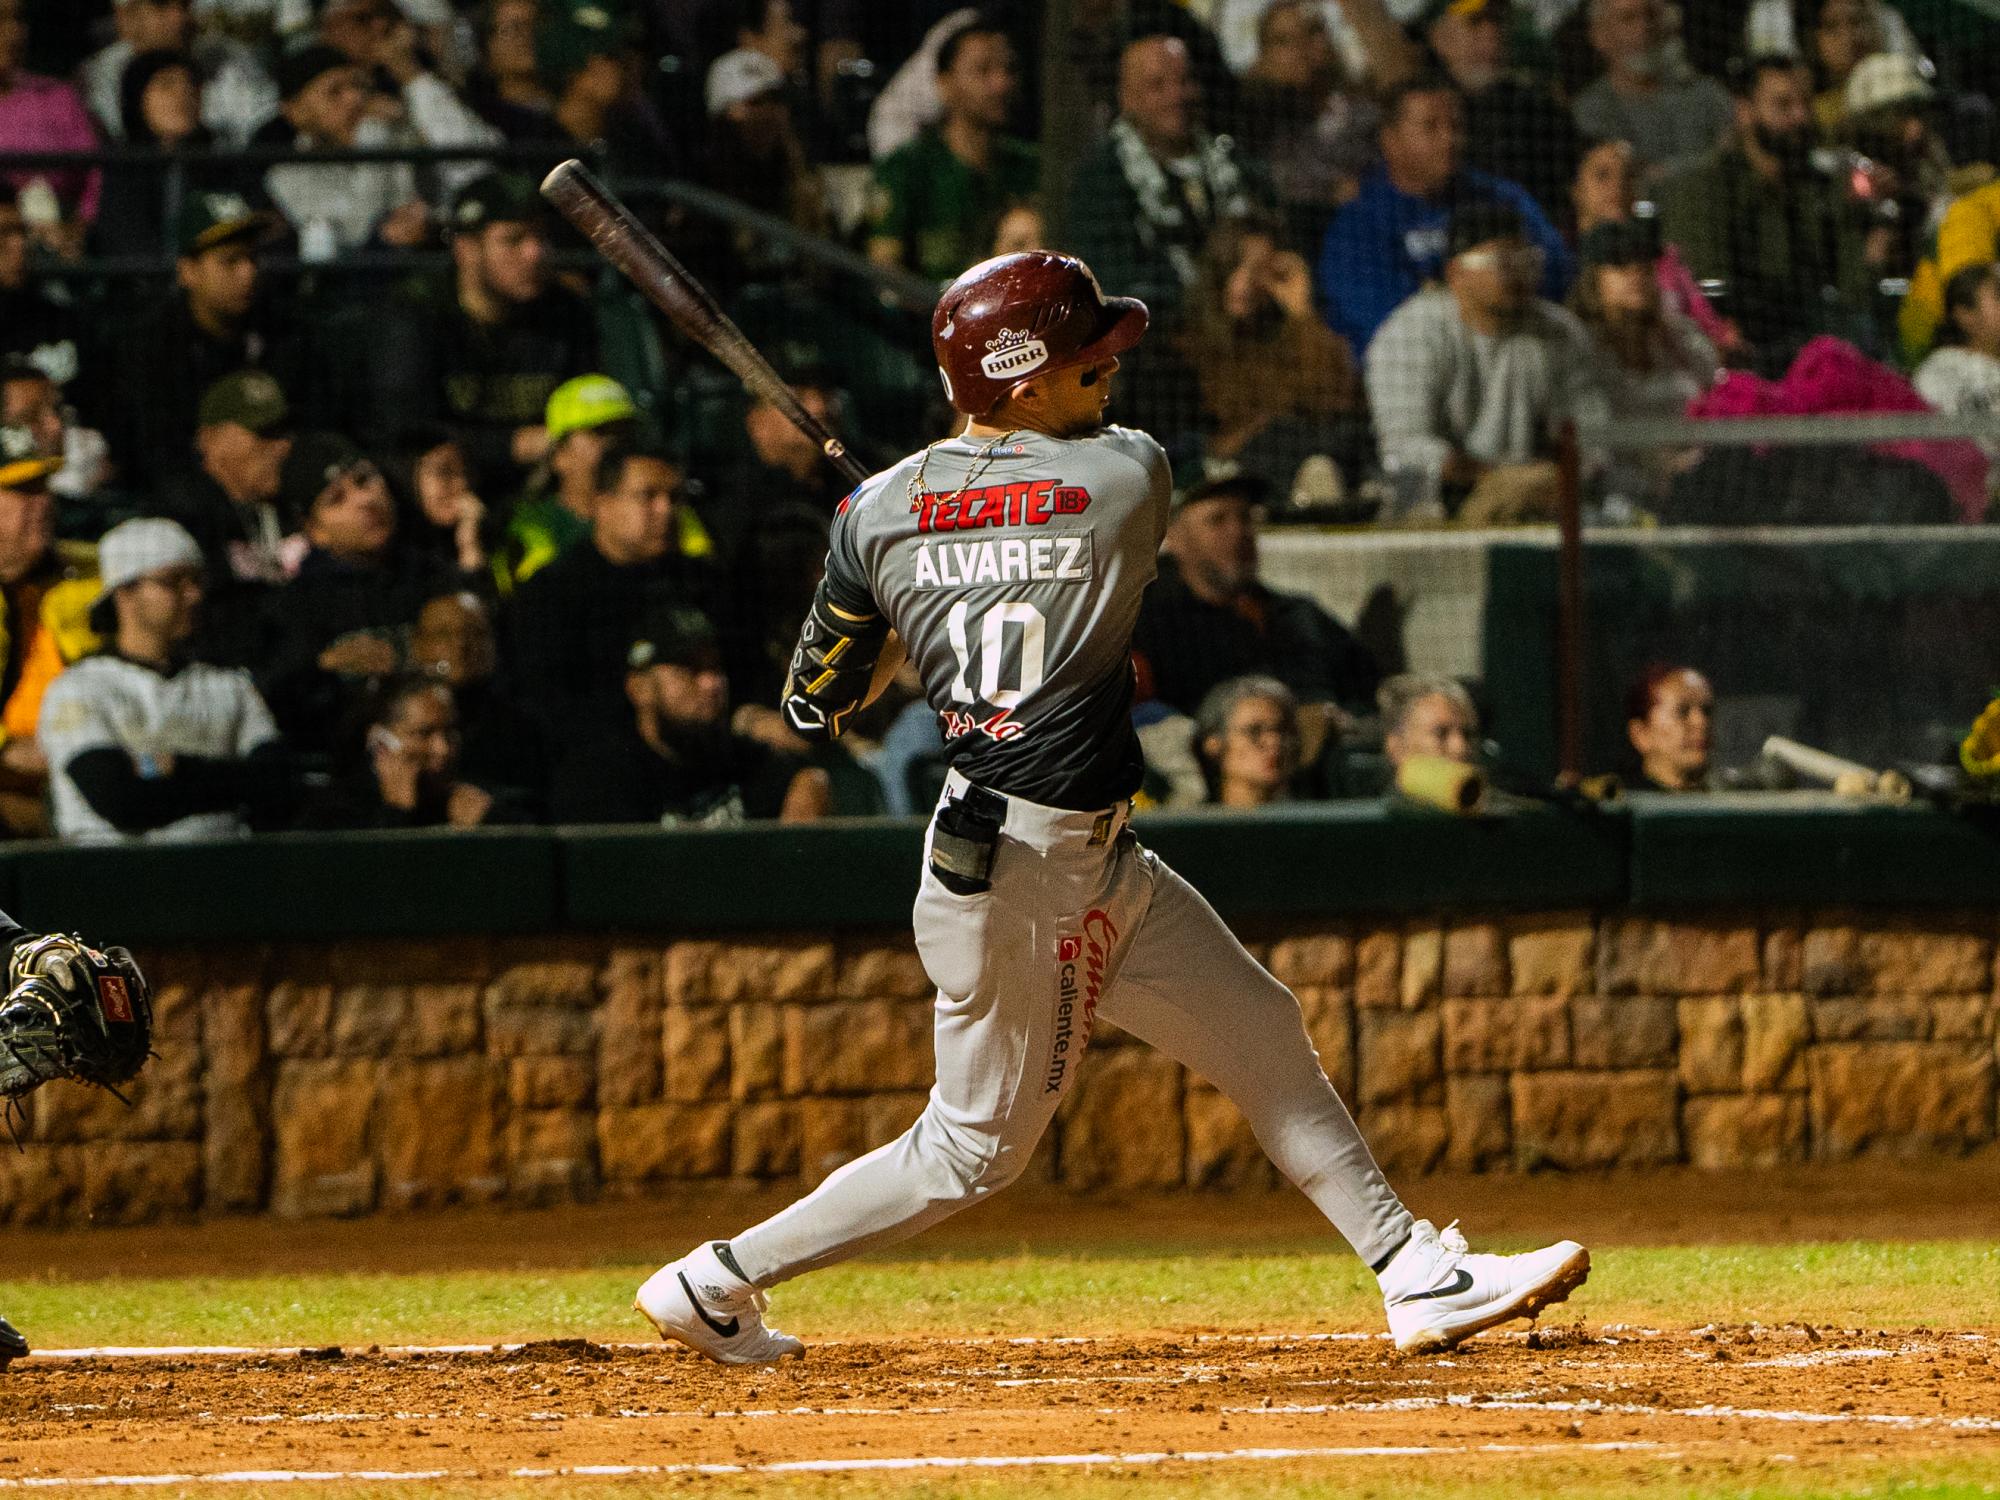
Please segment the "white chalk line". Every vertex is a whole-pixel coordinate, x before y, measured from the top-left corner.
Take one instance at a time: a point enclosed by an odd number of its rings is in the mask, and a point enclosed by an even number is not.
[[[1451,1395],[1440,1397],[1409,1397],[1367,1402],[1294,1404],[1250,1407],[1219,1407],[1219,1412],[1229,1415],[1333,1415],[1413,1412],[1446,1408],[1471,1410],[1524,1411],[1557,1414],[1609,1415],[1759,1421],[1828,1425],[1853,1423],[1908,1428],[1933,1428],[1978,1432],[2000,1432],[2000,1418],[1977,1416],[1941,1417],[1892,1413],[1834,1412],[1749,1408],[1712,1404],[1680,1408],[1587,1399],[1571,1400],[1537,1399],[1530,1393],[1493,1396]]]
[[[1492,1393],[1452,1393],[1337,1402],[1219,1405],[1214,1409],[1223,1416],[1341,1416],[1444,1410],[1533,1412],[1551,1414],[1610,1415],[1831,1425],[1858,1424],[1910,1429],[1933,1428],[1970,1432],[2000,1432],[2000,1418],[1973,1415],[1953,1417],[1898,1413],[1834,1412],[1737,1407],[1713,1403],[1680,1408],[1587,1398],[1553,1399],[1524,1390]],[[544,1422],[595,1419],[683,1421],[940,1416],[966,1412],[964,1407],[910,1407],[814,1406],[804,1404],[781,1408],[619,1408],[609,1412],[532,1411],[523,1419]],[[445,1422],[466,1419],[466,1412],[271,1412],[219,1418],[204,1410],[194,1420],[235,1422],[247,1425],[400,1422]],[[991,1381],[993,1386],[1160,1384],[1188,1386],[1209,1383],[1199,1375],[1146,1377],[1085,1376]],[[99,1404],[60,1404],[51,1409],[68,1414],[106,1410]],[[1091,1410],[1101,1416],[1131,1415],[1133,1408],[1100,1405]],[[1325,1386],[1338,1382],[1309,1380],[1296,1386]],[[1882,1356],[1894,1351],[1865,1351]]]
[[[1400,1397],[1366,1401],[1214,1406],[1216,1415],[1258,1417],[1371,1415],[1441,1410],[1533,1412],[1560,1415],[1609,1415],[1798,1423],[1816,1425],[1861,1424],[1913,1429],[1932,1428],[1973,1432],[2000,1432],[2000,1418],[1971,1415],[1954,1417],[1891,1413],[1835,1412],[1733,1407],[1714,1403],[1681,1408],[1585,1399],[1541,1399],[1525,1394]],[[795,1407],[785,1408],[724,1409],[619,1409],[605,1413],[532,1412],[520,1419],[529,1421],[614,1420],[685,1421],[827,1418],[898,1418],[970,1414],[966,1407]],[[247,1425],[400,1422],[445,1422],[466,1419],[466,1413],[271,1413],[222,1419],[200,1412],[196,1420],[232,1421]],[[1086,1408],[1095,1416],[1132,1416],[1140,1409],[1114,1405]]]
[[[1538,1399],[1532,1391],[1484,1395],[1460,1393],[1372,1401],[1217,1407],[1225,1415],[1328,1415],[1418,1411],[1451,1408],[1783,1422],[1823,1425],[1855,1424],[1984,1432],[2000,1430],[2000,1419],[1975,1416],[1941,1417],[1888,1413],[1798,1411],[1709,1405],[1675,1408],[1584,1399],[1566,1401]],[[945,1415],[959,1408],[799,1407],[784,1408],[659,1410],[622,1408],[612,1414],[621,1419],[668,1420]],[[1213,1382],[1223,1367],[1192,1363],[1177,1375],[1004,1376],[999,1369],[968,1369],[947,1372],[959,1379],[989,1383],[996,1388],[1108,1385],[1195,1385]],[[43,1359],[295,1356],[322,1346],[110,1346],[40,1352]],[[265,1413],[220,1419],[203,1412],[199,1419],[261,1424],[455,1420],[459,1413]],[[1839,1361],[1893,1358],[1924,1352],[1924,1346],[1908,1344],[1896,1349],[1875,1347],[1820,1349],[1766,1359],[1735,1361],[1742,1367],[1800,1368]],[[1190,1335],[1180,1341],[1261,1344],[1360,1341],[1387,1337],[1360,1333]],[[377,1355],[404,1358],[430,1355],[520,1353],[530,1344],[384,1345]],[[1089,1345],[1103,1340],[1084,1336],[927,1341],[963,1345]],[[596,1345],[609,1350],[655,1351],[665,1347],[653,1341]],[[565,1421],[568,1413],[539,1411],[528,1414],[529,1421]],[[1668,1338],[1659,1331],[1621,1328],[1620,1333]],[[1124,1415],[1123,1407],[1098,1407],[1098,1415]],[[958,1384],[956,1380],[920,1382],[926,1389]],[[1350,1383],[1314,1379],[1293,1384],[1312,1386]],[[77,1404],[54,1409],[80,1412],[99,1408]],[[1983,1334],[1957,1336],[1982,1342]]]
[[[1764,1359],[1749,1359],[1737,1358],[1733,1362],[1743,1368],[1806,1368],[1836,1362],[1902,1357],[1920,1351],[1918,1346],[1906,1345],[1898,1349],[1862,1348],[1816,1350]]]
[[[39,1360],[156,1359],[183,1358],[293,1358],[319,1355],[328,1348],[341,1347],[345,1358],[357,1356],[401,1358],[445,1355],[514,1354],[529,1350],[560,1354],[550,1341],[365,1346],[307,1345],[258,1346],[246,1345],[93,1346],[36,1350],[16,1362],[25,1367]],[[813,1347],[830,1349],[900,1344],[974,1348],[987,1347],[1087,1346],[1109,1341],[1128,1342],[1133,1335],[1040,1337],[1035,1336],[957,1337],[922,1335],[905,1338],[817,1340]],[[1186,1344],[1271,1344],[1347,1342],[1388,1342],[1387,1332],[1316,1331],[1292,1333],[1216,1333],[1137,1335]],[[591,1348],[622,1352],[678,1352],[678,1346],[661,1341],[590,1341]],[[1526,1338],[1526,1333],[1484,1334],[1488,1342]]]
[[[1523,1391],[1493,1396],[1461,1394],[1361,1402],[1218,1407],[1219,1414],[1241,1417],[1364,1414],[1457,1408],[1827,1425],[1851,1424],[1980,1432],[2000,1431],[2000,1419],[1975,1416],[1937,1417],[1908,1414],[1739,1408],[1716,1404],[1676,1408],[1595,1400],[1543,1400]],[[1220,1461],[1232,1458],[1420,1455],[1475,1451],[1531,1451],[1526,1446],[1487,1445],[1478,1449],[1442,1447],[1382,1449],[1238,1450],[1215,1454],[1009,1456],[1005,1458],[952,1459],[930,1458],[811,1461],[769,1466],[716,1465],[608,1466],[562,1470],[518,1470],[511,1477],[838,1472],[872,1469]],[[141,1476],[0,1480],[0,1489],[77,1485],[158,1485],[184,1482],[257,1483],[449,1478],[451,1471],[245,1471],[215,1476]],[[672,1411],[618,1409],[618,1418],[666,1420],[949,1415],[954,1408],[801,1407]],[[301,1351],[254,1346],[162,1346],[45,1351],[40,1357],[56,1359],[295,1355]],[[992,1380],[995,1386],[1202,1383],[1208,1367],[1193,1366],[1182,1376],[1011,1377]],[[1843,1360],[1893,1358],[1921,1351],[1921,1345],[1898,1348],[1828,1349],[1739,1364],[1762,1367],[1801,1367]],[[276,1413],[237,1418],[247,1423],[450,1420],[450,1414],[329,1412],[291,1415]],[[518,1353],[527,1344],[388,1346],[378,1353],[402,1357],[466,1353]],[[1269,1344],[1296,1341],[1354,1341],[1378,1337],[1362,1334],[1236,1335],[1194,1335],[1190,1341]],[[932,1342],[1089,1345],[1098,1339],[1067,1336],[1053,1339],[937,1340]],[[1540,1446],[1555,1451],[1659,1447],[1645,1442],[1588,1445],[1573,1443]],[[601,1344],[610,1349],[655,1350],[655,1343]],[[537,1412],[533,1420],[567,1420],[564,1413]],[[1125,1407],[1101,1407],[1097,1415],[1127,1415]]]
[[[348,1346],[331,1344],[269,1345],[196,1344],[152,1346],[107,1345],[35,1350],[16,1362],[26,1367],[35,1361],[200,1358],[293,1358],[323,1355],[327,1349],[341,1348],[343,1357],[408,1358],[429,1356],[517,1354],[527,1350],[559,1355],[561,1340]],[[1106,1342],[1128,1342],[1134,1336],[1190,1345],[1286,1345],[1304,1343],[1387,1343],[1391,1337],[1386,1331],[1317,1330],[1313,1331],[1248,1333],[1208,1332],[1180,1334],[1168,1331],[1134,1335],[949,1337],[931,1334],[894,1338],[820,1339],[812,1347],[831,1349],[901,1344],[969,1348],[1014,1347],[1085,1347]],[[1586,1342],[1595,1348],[1668,1338],[1700,1338],[1704,1333],[1748,1331],[1752,1336],[1781,1334],[1785,1330],[1754,1325],[1725,1329],[1712,1324],[1690,1330],[1670,1330],[1621,1324],[1604,1326]],[[620,1352],[678,1354],[678,1347],[661,1340],[610,1341],[586,1340],[592,1349]],[[1785,1358],[1805,1363],[1828,1359],[1877,1357],[1909,1351],[1825,1350]],[[1481,1334],[1481,1344],[1525,1343],[1542,1329],[1501,1329]],[[1941,1333],[1937,1336],[1975,1342],[1985,1341],[1985,1333]],[[1830,1329],[1825,1332],[1836,1337],[1856,1337],[1861,1330]],[[1437,1368],[1452,1368],[1450,1359],[1432,1360]]]
[[[1110,1467],[1348,1459],[1641,1451],[1665,1457],[1676,1456],[1657,1443],[1628,1441],[1570,1443],[1395,1446],[1391,1445],[1101,1453],[803,1459],[759,1464],[696,1463],[591,1465],[511,1469],[501,1477],[516,1479],[764,1475],[934,1470],[976,1470],[1045,1467]],[[155,1487],[196,1484],[237,1485],[344,1482],[433,1482],[445,1479],[481,1479],[495,1476],[478,1470],[238,1470],[206,1474],[190,1473],[0,1478],[0,1490],[73,1488]]]
[[[803,1405],[787,1408],[733,1409],[617,1409],[607,1412],[530,1412],[521,1419],[534,1421],[600,1420],[604,1419],[664,1421],[668,1420],[763,1419],[814,1417],[843,1418],[888,1418],[963,1415],[966,1407],[815,1407]],[[218,1417],[209,1412],[198,1413],[193,1420],[253,1425],[385,1422],[444,1422],[474,1419],[491,1420],[491,1413],[425,1412],[398,1412],[392,1413],[271,1413]]]

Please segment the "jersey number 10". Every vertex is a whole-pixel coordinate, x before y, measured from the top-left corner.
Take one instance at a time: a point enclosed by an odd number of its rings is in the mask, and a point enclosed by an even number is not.
[[[978,692],[972,690],[973,655],[968,627],[968,602],[961,600],[953,604],[947,618],[948,637],[959,667],[950,687],[952,700],[961,703],[981,702],[1000,709],[1010,709],[1039,688],[1044,682],[1046,619],[1035,605],[1022,601],[1004,601],[990,606],[980,617],[978,629]],[[1000,684],[1008,627],[1018,627],[1018,682],[1009,688]]]

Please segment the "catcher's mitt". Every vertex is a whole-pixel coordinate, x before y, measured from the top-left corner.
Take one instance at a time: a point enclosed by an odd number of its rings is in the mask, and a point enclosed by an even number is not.
[[[63,1078],[104,1087],[112,1091],[135,1075],[151,1054],[152,1016],[149,985],[129,952],[122,948],[94,949],[73,936],[53,934],[24,940],[15,947],[8,965],[8,988],[0,1003],[0,1098],[13,1103],[43,1083]]]

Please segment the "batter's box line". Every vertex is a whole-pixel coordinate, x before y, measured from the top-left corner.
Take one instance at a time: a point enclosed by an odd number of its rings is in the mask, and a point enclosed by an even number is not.
[[[344,1346],[314,1345],[257,1346],[255,1345],[95,1346],[35,1350],[22,1361],[45,1360],[209,1358],[289,1358]],[[1108,1342],[1130,1343],[1132,1334],[1092,1336],[991,1336],[981,1337],[917,1336],[889,1339],[817,1339],[812,1347],[827,1349],[897,1345],[958,1348],[1088,1346]],[[1174,1333],[1166,1331],[1154,1335],[1164,1342],[1190,1344],[1275,1345],[1299,1343],[1381,1343],[1389,1340],[1387,1332],[1323,1331],[1288,1333]],[[366,1346],[346,1353],[394,1358],[448,1355],[510,1354],[547,1347],[548,1340]],[[659,1340],[642,1341],[590,1341],[593,1348],[622,1352],[678,1353],[675,1346]],[[1482,1336],[1486,1343],[1521,1342],[1529,1335],[1503,1331]]]
[[[512,1479],[542,1479],[814,1474],[939,1470],[975,1470],[1046,1467],[1143,1467],[1163,1465],[1386,1458],[1427,1458],[1479,1454],[1508,1455],[1643,1452],[1663,1458],[1679,1457],[1679,1450],[1644,1441],[1570,1442],[1565,1443],[1232,1449],[1212,1451],[808,1459],[758,1464],[630,1464],[511,1469],[503,1476]],[[431,1470],[252,1470],[199,1474],[22,1477],[0,1479],[0,1490],[84,1488],[159,1487],[198,1484],[246,1486],[328,1482],[429,1483],[450,1479],[475,1480],[495,1477],[488,1471],[435,1469]]]
[[[2000,1418],[1977,1415],[1938,1416],[1910,1413],[1820,1412],[1706,1404],[1690,1407],[1672,1407],[1616,1402],[1538,1398],[1532,1391],[1494,1394],[1455,1394],[1340,1403],[1276,1404],[1269,1406],[1223,1406],[1221,1415],[1278,1416],[1402,1413],[1433,1410],[1515,1411],[1568,1415],[1621,1416],[1789,1423],[1817,1425],[1863,1424],[1906,1429],[1934,1428],[1981,1433],[2000,1431]]]
[[[271,1346],[221,1345],[99,1346],[36,1350],[21,1361],[205,1358],[289,1358],[322,1353],[333,1346],[312,1344]],[[923,1335],[881,1339],[857,1338],[816,1340],[813,1347],[825,1349],[889,1346],[972,1348],[1037,1347],[1087,1347],[1105,1342],[1130,1343],[1132,1334],[1086,1336],[991,1336],[961,1337]],[[1269,1346],[1322,1343],[1387,1343],[1389,1333],[1334,1330],[1284,1333],[1172,1332],[1140,1335],[1183,1345]],[[386,1358],[417,1358],[426,1356],[511,1354],[547,1347],[551,1339],[462,1343],[369,1346],[344,1352]],[[1688,1330],[1665,1330],[1627,1325],[1605,1325],[1591,1343],[1606,1346],[1642,1341],[1683,1339],[1725,1329],[1719,1324]],[[659,1340],[588,1341],[593,1348],[617,1352],[678,1354],[674,1346]],[[1506,1330],[1485,1333],[1479,1342],[1485,1346],[1526,1344],[1538,1330]],[[1934,1336],[1982,1343],[1987,1337],[1979,1332],[1939,1332]],[[1868,1357],[1860,1351],[1831,1351],[1816,1358]],[[1861,1330],[1826,1329],[1827,1336],[1855,1337]],[[1785,1330],[1748,1325],[1746,1331],[1775,1335]],[[1449,1369],[1451,1362],[1440,1360],[1437,1367]]]

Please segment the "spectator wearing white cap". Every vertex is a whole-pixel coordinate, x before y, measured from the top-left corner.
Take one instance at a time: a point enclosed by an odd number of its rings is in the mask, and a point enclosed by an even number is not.
[[[187,659],[203,596],[202,549],[185,529],[170,520],[143,517],[112,528],[99,543],[103,593],[92,611],[92,622],[111,637],[112,645],[69,668],[50,686],[43,705],[41,740],[50,765],[55,831],[63,838],[98,842],[190,840],[244,835],[253,815],[274,811],[290,798],[290,772],[272,716],[246,674]]]
[[[1846,109],[1843,132],[1860,157],[1870,203],[1880,206],[1895,204],[1895,213],[1880,212],[1880,221],[1894,232],[1890,237],[1899,242],[1883,264],[1889,275],[1907,276],[1936,232],[1952,200],[1953,162],[1933,123],[1939,98],[1926,61],[1883,51],[1863,58],[1848,76],[1844,90]]]
[[[708,129],[707,149],[702,153],[701,176],[708,185],[811,234],[826,233],[827,221],[824,194],[799,132],[793,97],[783,68],[768,53],[744,47],[721,55],[709,68],[705,89]],[[760,237],[746,232],[717,229],[716,236],[729,235],[727,244],[708,244],[696,253],[722,271],[725,285],[758,275],[770,262],[771,252]]]
[[[722,55],[711,64],[706,78],[705,93],[707,112],[712,117],[725,115],[738,106],[785,90],[788,81],[779,64],[765,53],[747,48],[738,48]]]

